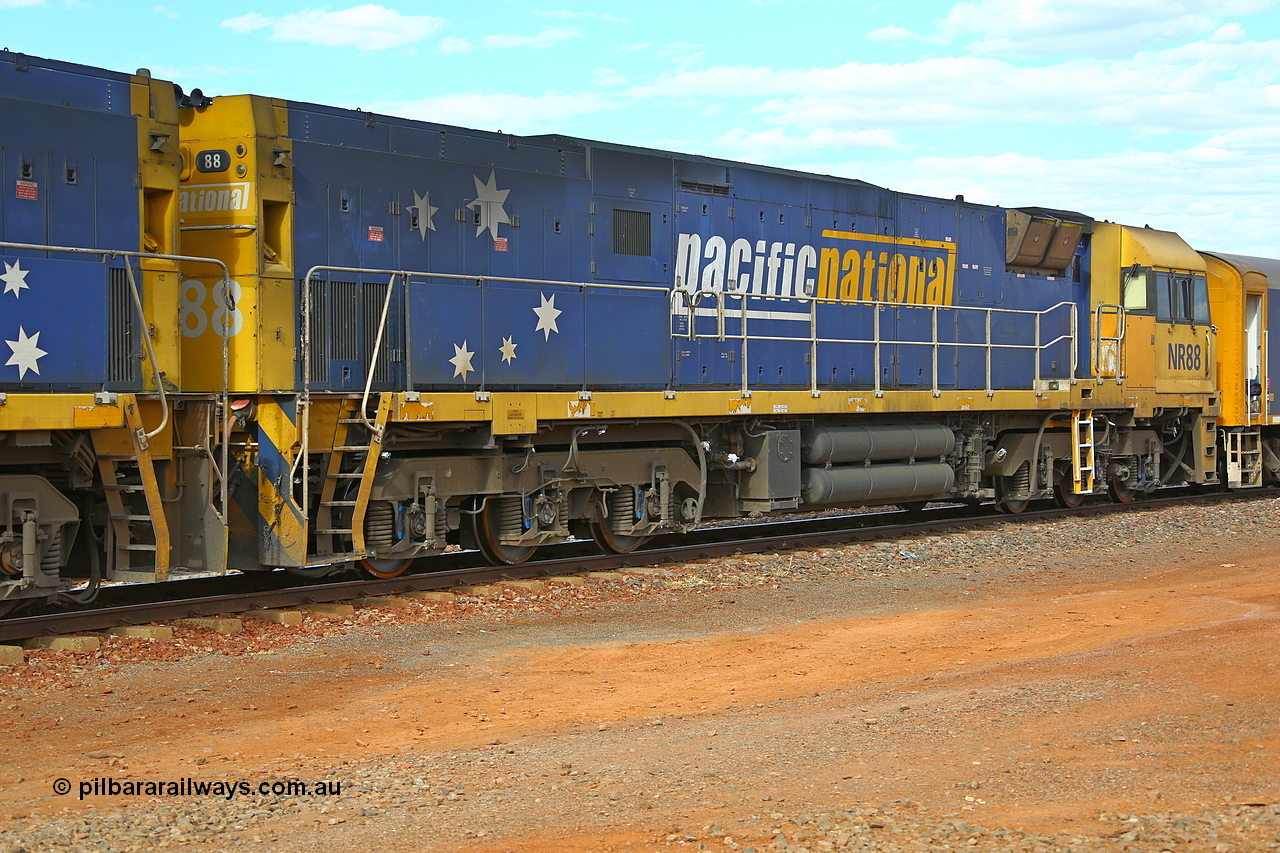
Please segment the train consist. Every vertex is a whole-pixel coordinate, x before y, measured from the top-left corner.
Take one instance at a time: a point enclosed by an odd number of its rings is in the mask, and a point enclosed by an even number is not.
[[[0,52],[0,611],[20,602],[88,598],[101,580],[147,582],[281,568],[315,576],[350,566],[386,578],[456,542],[500,563],[519,563],[544,544],[591,537],[606,551],[627,552],[657,533],[689,530],[702,520],[841,506],[995,500],[1012,513],[1041,498],[1072,506],[1094,495],[1124,502],[1167,485],[1221,483],[1254,488],[1280,473],[1280,421],[1269,385],[1280,353],[1268,347],[1268,327],[1280,321],[1280,261],[1196,251],[1174,233],[1045,208],[1013,209],[895,192],[868,183],[558,136],[518,137],[264,97],[183,95],[171,82]]]

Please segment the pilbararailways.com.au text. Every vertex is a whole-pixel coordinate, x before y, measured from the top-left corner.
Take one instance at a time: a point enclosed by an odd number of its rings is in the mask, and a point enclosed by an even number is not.
[[[78,798],[128,796],[163,797],[220,797],[229,801],[237,797],[316,796],[334,797],[342,795],[342,781],[330,780],[310,782],[294,779],[281,779],[258,782],[242,780],[216,780],[185,778],[162,781],[98,777],[77,782]],[[53,792],[60,796],[71,793],[73,786],[69,779],[59,778],[53,782]]]

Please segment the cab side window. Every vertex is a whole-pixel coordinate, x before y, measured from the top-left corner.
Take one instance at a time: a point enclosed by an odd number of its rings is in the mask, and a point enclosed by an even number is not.
[[[1156,276],[1155,288],[1157,321],[1163,322],[1207,325],[1210,321],[1209,304],[1206,278],[1202,276],[1185,273],[1175,273],[1159,272]]]
[[[1122,284],[1122,298],[1123,306],[1126,312],[1146,314],[1150,312],[1150,270],[1135,268],[1125,271]]]

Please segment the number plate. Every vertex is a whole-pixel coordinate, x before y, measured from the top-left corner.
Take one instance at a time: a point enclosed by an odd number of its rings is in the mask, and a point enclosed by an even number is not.
[[[224,172],[230,167],[230,154],[225,150],[203,150],[196,155],[196,167],[199,172],[206,173],[215,173]]]

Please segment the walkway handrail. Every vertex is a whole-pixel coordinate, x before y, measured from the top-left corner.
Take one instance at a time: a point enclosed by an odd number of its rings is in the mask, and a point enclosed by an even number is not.
[[[141,324],[141,333],[146,344],[163,410],[162,425],[145,435],[149,441],[167,426],[169,415],[166,395],[150,339],[150,335],[129,258],[212,264],[222,270],[222,291],[225,300],[226,318],[234,317],[235,307],[230,285],[229,269],[223,260],[208,257],[121,250],[96,249],[9,242],[0,242],[0,248],[63,253],[97,255],[104,259],[118,257],[124,259],[133,303]],[[224,422],[230,418],[229,403],[229,335],[222,333],[222,386],[220,403]],[[220,479],[220,512],[226,513],[229,494],[229,446],[225,439],[222,443]]]
[[[993,396],[993,356],[995,349],[1034,351],[1034,382],[1037,387],[1042,379],[1041,352],[1065,341],[1074,342],[1078,337],[1078,319],[1074,311],[1075,303],[1063,300],[1045,309],[1008,309],[973,306],[952,306],[880,301],[850,302],[813,295],[798,294],[788,297],[715,290],[688,291],[674,290],[673,295],[673,314],[676,310],[674,293],[680,293],[688,314],[688,331],[681,336],[693,340],[712,337],[698,334],[696,327],[696,305],[707,298],[714,298],[717,306],[716,340],[724,340],[725,302],[730,298],[740,299],[740,328],[737,337],[741,342],[742,369],[740,390],[744,397],[750,396],[747,365],[749,341],[804,342],[809,344],[810,377],[809,382],[811,396],[820,396],[817,373],[818,349],[820,344],[860,344],[873,346],[874,394],[882,398],[881,367],[882,346],[927,346],[931,348],[931,390],[935,397],[942,395],[939,380],[939,354],[942,347],[979,348],[984,350],[985,394]],[[748,329],[749,314],[748,303],[753,300],[788,300],[807,305],[808,335],[751,335]],[[822,337],[818,333],[818,308],[820,304],[870,306],[872,313],[872,339]],[[931,311],[931,334],[928,340],[886,340],[881,333],[881,312],[887,308],[921,309]],[[981,342],[940,341],[938,315],[940,311],[981,313],[983,320],[983,338]],[[1019,315],[1034,318],[1034,344],[996,344],[992,338],[993,317]],[[1042,341],[1042,317],[1068,308],[1068,331],[1048,341]],[[1077,381],[1078,355],[1073,344],[1070,357],[1070,380]]]

